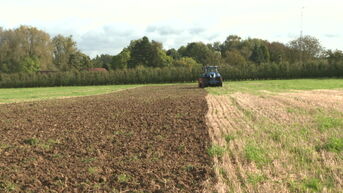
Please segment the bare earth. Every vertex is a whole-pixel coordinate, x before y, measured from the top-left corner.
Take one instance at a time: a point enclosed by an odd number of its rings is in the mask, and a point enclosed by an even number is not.
[[[102,95],[84,97],[0,105],[0,192],[156,192],[202,192],[204,188],[204,181],[209,181],[213,178],[212,161],[206,150],[210,141],[205,121],[205,116],[207,111],[206,92],[195,87],[177,86],[165,86],[161,87],[143,87]]]
[[[343,90],[315,90],[313,91],[302,91],[286,93],[271,94],[267,92],[261,95],[256,95],[241,93],[236,93],[228,95],[206,95],[209,108],[206,118],[212,143],[225,149],[224,155],[214,157],[214,167],[217,179],[214,190],[219,193],[231,192],[336,192],[343,189],[343,171],[342,152],[336,152],[324,151],[321,147],[332,137],[342,137],[342,126],[339,121],[343,119]],[[327,125],[320,123],[321,117],[333,122],[338,119],[338,124]]]

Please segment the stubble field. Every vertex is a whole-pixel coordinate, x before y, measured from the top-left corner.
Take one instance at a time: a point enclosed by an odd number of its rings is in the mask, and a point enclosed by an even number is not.
[[[295,90],[296,84],[293,89],[278,89],[283,87],[274,88],[276,82],[266,82],[246,82],[236,87],[228,85],[222,89],[214,88],[207,89],[211,93],[206,97],[209,105],[209,111],[207,115],[207,121],[211,138],[213,142],[214,158],[214,169],[218,180],[214,189],[219,192],[341,192],[343,188],[343,106],[343,89],[319,90]],[[309,85],[309,87],[320,87],[320,84],[316,85]],[[262,89],[248,89],[252,86]]]

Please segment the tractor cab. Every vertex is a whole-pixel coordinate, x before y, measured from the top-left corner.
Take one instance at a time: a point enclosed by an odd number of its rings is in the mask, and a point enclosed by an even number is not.
[[[212,73],[210,72],[218,73],[218,67],[216,66],[207,66],[205,67],[204,68],[204,72],[207,73]]]
[[[222,86],[222,82],[223,82],[222,78],[219,72],[218,71],[218,67],[216,66],[205,66],[203,69],[203,75],[202,73],[198,80],[199,87],[203,88],[209,86]]]

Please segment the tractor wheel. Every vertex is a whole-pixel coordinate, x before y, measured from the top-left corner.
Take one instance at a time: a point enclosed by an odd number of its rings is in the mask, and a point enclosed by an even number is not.
[[[204,82],[201,83],[201,88],[205,88],[206,86]]]

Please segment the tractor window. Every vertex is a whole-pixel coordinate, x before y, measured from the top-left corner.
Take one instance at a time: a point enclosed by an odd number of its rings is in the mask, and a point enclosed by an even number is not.
[[[217,69],[217,67],[207,67],[206,70],[206,72],[218,72]]]

